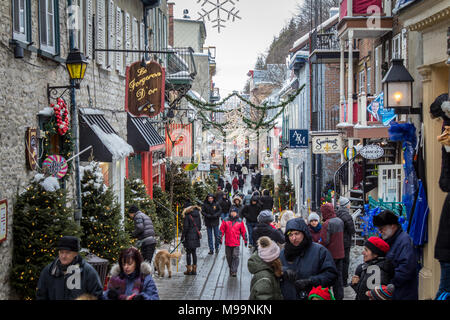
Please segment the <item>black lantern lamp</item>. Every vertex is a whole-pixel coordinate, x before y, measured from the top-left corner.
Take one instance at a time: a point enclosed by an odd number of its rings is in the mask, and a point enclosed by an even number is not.
[[[71,80],[74,81],[76,88],[79,89],[81,81],[84,79],[85,73],[88,63],[86,58],[83,53],[82,53],[77,49],[73,49],[75,50],[71,50],[66,60],[66,66]]]
[[[47,83],[47,96],[49,104],[51,99],[56,99],[63,96],[67,90],[72,89],[80,89],[80,83],[84,78],[88,63],[86,57],[77,49],[72,49],[66,59],[66,67],[72,84],[65,86],[50,86]],[[59,89],[65,89],[59,96],[57,93]]]
[[[382,81],[383,85],[385,108],[393,108],[397,114],[414,114],[421,110],[420,109],[416,111],[412,108],[413,104],[413,82],[415,81],[403,64],[403,59],[392,59],[392,64]]]

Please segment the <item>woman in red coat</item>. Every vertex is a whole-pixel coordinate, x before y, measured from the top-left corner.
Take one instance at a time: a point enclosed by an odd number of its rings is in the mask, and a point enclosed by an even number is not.
[[[234,193],[236,193],[239,188],[239,181],[237,177],[235,176],[233,180],[232,181],[232,185]]]
[[[225,237],[225,252],[227,260],[230,270],[230,276],[236,277],[238,267],[239,263],[239,257],[240,237],[244,238],[245,247],[247,247],[247,241],[246,230],[244,224],[238,215],[238,210],[234,207],[232,207],[229,217],[223,221],[220,227],[221,235],[220,244],[223,240],[224,235]]]

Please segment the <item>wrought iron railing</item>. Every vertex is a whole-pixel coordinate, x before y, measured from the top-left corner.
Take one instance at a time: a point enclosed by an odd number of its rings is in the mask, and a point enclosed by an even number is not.
[[[339,51],[340,49],[339,39],[336,33],[330,32],[326,33],[313,33],[311,40],[312,42],[312,51],[316,50],[328,50]]]

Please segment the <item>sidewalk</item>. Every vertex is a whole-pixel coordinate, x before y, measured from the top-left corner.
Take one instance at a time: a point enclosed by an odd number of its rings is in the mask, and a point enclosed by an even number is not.
[[[186,259],[184,253],[178,262],[178,271],[174,260],[172,260],[172,278],[168,278],[167,271],[164,278],[152,274],[158,289],[159,296],[161,300],[248,300],[250,293],[250,283],[252,277],[247,267],[247,262],[251,254],[251,249],[245,247],[241,238],[240,259],[237,277],[230,277],[228,265],[226,261],[224,245],[221,246],[218,254],[208,255],[209,250],[206,230],[203,228],[202,232],[201,247],[197,249],[197,275],[193,276],[186,276],[182,273],[186,270]],[[344,289],[344,300],[354,300],[355,293],[349,286]],[[182,245],[177,248],[181,251]],[[168,245],[162,247],[168,249]]]

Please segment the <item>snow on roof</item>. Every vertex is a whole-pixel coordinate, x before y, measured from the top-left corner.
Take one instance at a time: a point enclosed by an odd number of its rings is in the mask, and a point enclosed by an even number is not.
[[[91,127],[98,137],[106,147],[112,155],[113,159],[120,159],[125,157],[134,152],[133,148],[126,142],[121,137],[114,133],[107,133],[102,130],[98,125],[92,123]]]
[[[316,28],[309,32],[304,35],[296,41],[294,42],[293,46],[290,50],[290,52],[294,52],[297,51],[306,45],[309,38],[312,33],[317,29],[317,32],[319,32],[330,27],[339,21],[339,14],[335,14],[329,18],[321,24]]]
[[[48,116],[52,116],[54,113],[54,112],[53,108],[49,107],[45,107],[45,108],[39,111],[38,115]]]
[[[199,100],[205,103],[206,103],[206,100],[197,92],[191,89],[192,90],[189,90],[187,94],[191,97],[195,99]]]

